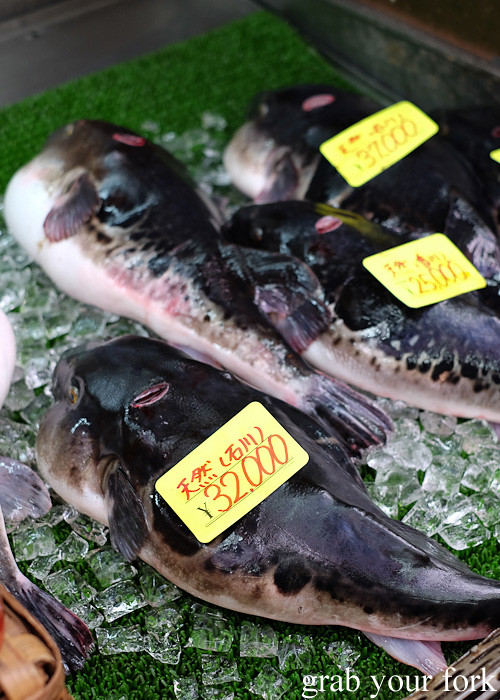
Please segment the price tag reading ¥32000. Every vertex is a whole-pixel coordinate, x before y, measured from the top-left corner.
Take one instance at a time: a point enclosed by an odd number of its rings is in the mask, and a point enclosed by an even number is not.
[[[417,308],[438,302],[471,291],[485,287],[487,282],[456,246],[443,234],[437,233],[429,236],[400,245],[364,259],[363,264],[390,292],[409,307]]]
[[[490,157],[497,162],[500,163],[500,149],[497,149],[490,152]]]
[[[308,462],[309,455],[285,430],[261,403],[252,402],[156,481],[156,490],[194,534],[200,542],[207,543],[233,524],[274,491]]]
[[[339,172],[351,186],[356,187],[362,185],[407,155],[440,130],[438,125],[416,106],[406,101],[401,101],[374,114],[360,121],[320,145],[320,152]]]

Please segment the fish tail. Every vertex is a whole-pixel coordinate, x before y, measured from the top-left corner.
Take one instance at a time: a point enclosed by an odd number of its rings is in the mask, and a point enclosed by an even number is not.
[[[318,373],[311,378],[313,384],[312,389],[308,395],[302,397],[303,405],[297,406],[315,418],[330,433],[332,428],[339,434],[354,455],[359,455],[362,450],[374,445],[384,444],[393,426],[391,420],[385,412],[365,396],[341,382]]]

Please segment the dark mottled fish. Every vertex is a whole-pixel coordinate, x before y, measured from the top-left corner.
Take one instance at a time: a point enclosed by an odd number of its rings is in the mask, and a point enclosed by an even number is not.
[[[55,599],[40,589],[22,574],[16,564],[11,551],[5,528],[4,516],[13,522],[18,522],[27,517],[37,518],[47,513],[51,506],[50,496],[42,480],[27,466],[9,458],[0,458],[0,581],[25,607],[32,615],[38,619],[53,638],[60,650],[63,663],[67,672],[80,669],[93,650],[94,644],[90,632],[84,623]]]
[[[345,91],[327,84],[306,84],[261,92],[255,96],[249,109],[248,121],[240,127],[224,153],[224,163],[236,187],[259,203],[288,199],[295,199],[304,195],[322,157],[319,151],[321,143],[355,123],[379,110],[382,106],[366,97]],[[347,184],[340,178],[343,188]]]
[[[113,545],[129,560],[139,556],[180,587],[205,600],[230,609],[295,623],[344,625],[362,630],[398,657],[432,675],[446,667],[438,642],[482,638],[500,624],[500,582],[477,575],[435,541],[402,523],[388,518],[370,499],[341,441],[329,439],[319,424],[296,409],[235,380],[231,374],[184,357],[160,340],[129,336],[104,343],[81,346],[63,354],[54,374],[54,405],[43,418],[37,442],[37,458],[41,473],[63,498],[88,515],[109,525]],[[247,405],[257,399],[310,455],[308,463],[273,493],[208,544],[201,544],[155,489],[156,480]]]
[[[382,107],[361,96],[338,94],[337,89],[326,85],[300,85],[263,93],[255,98],[249,119],[235,134],[225,152],[224,163],[236,186],[258,203],[263,203],[287,199],[307,199],[354,211],[401,234],[442,232],[454,240],[454,208],[459,207],[458,217],[464,217],[463,209],[473,209],[472,222],[475,229],[469,236],[477,239],[480,235],[491,239],[496,233],[496,219],[491,202],[485,191],[481,177],[463,154],[438,135],[424,143],[406,157],[360,187],[352,188],[337,171],[318,151],[321,143]],[[326,95],[333,97],[329,103]]]
[[[301,355],[314,366],[375,394],[402,399],[413,405],[442,413],[484,418],[497,424],[500,420],[500,318],[483,302],[488,301],[489,289],[466,294],[419,309],[411,309],[398,300],[362,266],[365,257],[402,243],[401,238],[353,213],[303,201],[250,206],[241,208],[224,228],[224,234],[230,241],[296,256],[307,263],[315,273],[325,290],[325,296],[332,309],[332,323],[329,330],[316,339]]]
[[[303,351],[328,324],[329,316],[317,280],[306,266],[289,257],[251,250],[223,242],[215,222],[217,215],[189,178],[184,169],[170,154],[127,129],[101,122],[83,120],[60,129],[48,141],[41,153],[13,176],[5,196],[5,216],[11,232],[63,291],[82,301],[140,321],[175,346],[216,365],[226,367],[246,381],[297,406],[340,430],[354,450],[384,439],[389,422],[386,416],[357,392],[310,369],[294,351]],[[286,334],[290,345],[285,345],[275,328]]]

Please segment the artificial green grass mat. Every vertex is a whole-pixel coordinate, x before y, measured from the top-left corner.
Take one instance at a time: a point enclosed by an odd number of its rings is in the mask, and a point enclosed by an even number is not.
[[[0,111],[0,141],[2,147],[0,192],[4,190],[12,174],[38,151],[49,134],[61,125],[79,118],[105,119],[139,131],[146,120],[154,120],[162,130],[181,134],[200,125],[200,114],[206,111],[223,115],[227,121],[227,138],[243,122],[248,104],[255,93],[289,84],[308,82],[325,82],[349,88],[345,80],[283,22],[267,12],[257,12],[244,19],[210,33],[67,84]],[[84,669],[68,680],[69,689],[77,699],[140,700],[174,697],[174,682],[194,675],[204,697],[201,682],[201,650],[185,647],[178,665],[165,665],[155,661],[146,653],[132,653],[105,657],[94,654]],[[361,649],[361,657],[352,668],[361,681],[357,692],[337,691],[334,696],[367,698],[376,691],[371,676],[384,677],[398,676],[404,680],[402,690],[384,684],[377,696],[380,700],[404,698],[415,685],[416,670],[393,660],[356,631],[343,628],[320,627],[310,628],[270,622],[281,641],[298,632],[311,636],[315,649],[303,669],[292,664],[282,672],[292,683],[284,697],[291,700],[303,697],[302,677],[307,674],[346,677],[346,672],[337,669],[322,647],[335,640],[345,640]],[[228,657],[237,661],[241,680],[220,686],[223,692],[233,691],[236,699],[256,698],[249,690],[250,680],[268,663],[277,668],[277,659],[239,658],[239,638],[241,623],[251,617],[224,611],[234,632],[234,641]],[[475,570],[500,579],[499,543],[491,541],[462,556]],[[191,598],[183,599],[184,623],[180,630],[182,640],[186,642],[189,632]],[[443,645],[448,660],[453,661],[469,647],[470,643]],[[327,692],[316,697],[333,697]]]
[[[205,110],[225,115],[230,134],[243,120],[247,104],[255,93],[261,90],[299,82],[326,81],[341,85],[347,85],[336,72],[311,49],[284,23],[267,13],[258,12],[244,19],[202,36],[168,47],[163,50],[86,77],[9,107],[0,112],[0,141],[2,145],[0,192],[4,190],[10,176],[41,147],[48,134],[61,125],[79,118],[105,119],[139,131],[146,118],[154,119],[165,129],[180,133],[200,125],[200,113]]]

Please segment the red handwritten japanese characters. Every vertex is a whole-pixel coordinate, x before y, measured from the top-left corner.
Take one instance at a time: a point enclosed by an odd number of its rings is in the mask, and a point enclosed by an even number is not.
[[[353,154],[358,162],[357,166],[361,170],[375,168],[400,147],[404,146],[414,137],[418,135],[419,131],[416,121],[407,117],[403,113],[399,112],[391,116],[384,118],[372,125],[366,134],[357,133],[347,137],[346,142],[338,146],[339,151],[344,155]]]
[[[226,512],[261,485],[264,481],[288,462],[289,452],[286,438],[278,434],[265,435],[261,426],[254,426],[249,432],[229,443],[219,456],[214,465],[210,459],[193,470],[190,475],[185,477],[178,482],[177,487],[185,496],[186,502],[197,497],[200,502],[199,509],[206,513],[208,517],[213,518],[217,512]]]
[[[404,288],[413,295],[423,295],[447,288],[455,284],[460,283],[470,278],[471,274],[458,262],[449,258],[446,253],[438,252],[425,255],[415,254],[407,259],[402,258],[385,264],[384,268],[392,275],[396,284]]]

